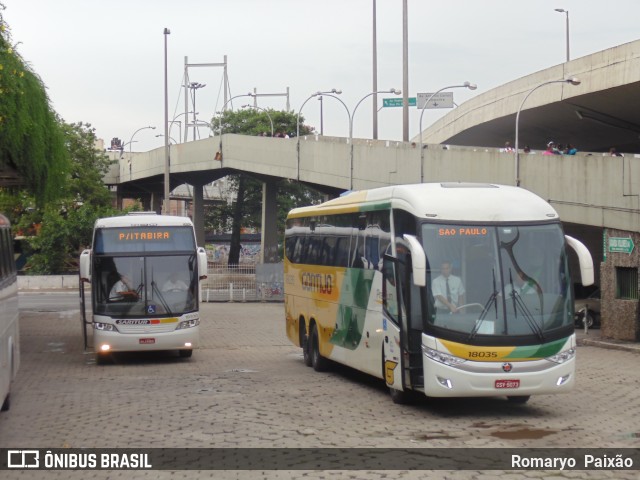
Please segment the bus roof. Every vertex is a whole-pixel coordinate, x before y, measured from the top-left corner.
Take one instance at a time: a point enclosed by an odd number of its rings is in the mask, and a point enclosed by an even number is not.
[[[393,208],[401,208],[418,217],[440,220],[491,222],[528,221],[546,221],[559,218],[557,212],[542,198],[527,190],[518,187],[481,183],[472,183],[446,182],[391,186],[352,192],[319,205],[294,209],[289,212],[288,218],[294,218],[334,214],[352,213]]]
[[[193,226],[192,222],[188,217],[164,215],[159,215],[148,213],[144,214],[128,215],[100,218],[95,222],[95,228],[139,227],[160,226]]]

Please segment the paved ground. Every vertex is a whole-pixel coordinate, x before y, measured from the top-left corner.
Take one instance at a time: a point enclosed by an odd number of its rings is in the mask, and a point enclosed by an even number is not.
[[[504,398],[445,400],[425,400],[409,407],[394,405],[381,382],[339,366],[327,373],[317,373],[304,366],[299,349],[290,344],[284,333],[283,305],[275,303],[219,303],[203,305],[202,346],[187,360],[171,355],[120,355],[112,365],[96,366],[91,355],[82,352],[78,309],[57,312],[23,311],[21,330],[22,366],[13,390],[11,411],[0,414],[0,448],[130,447],[373,447],[377,448],[528,447],[640,448],[640,403],[637,392],[640,385],[640,356],[635,352],[580,345],[578,353],[578,389],[566,395],[534,397],[527,405],[511,405]],[[486,479],[499,475],[508,479],[536,478],[637,478],[637,472],[589,472],[585,471],[509,472],[289,471],[89,472],[11,472],[2,472],[1,478],[270,478],[440,478]],[[591,331],[588,340],[596,340],[597,331]]]

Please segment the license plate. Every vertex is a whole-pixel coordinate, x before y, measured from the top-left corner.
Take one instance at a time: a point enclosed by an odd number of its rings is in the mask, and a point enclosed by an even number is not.
[[[520,380],[518,379],[515,379],[511,380],[496,380],[495,383],[495,388],[499,389],[508,388],[519,388],[520,384]]]
[[[155,344],[155,338],[142,338],[140,339],[139,340],[139,344]]]

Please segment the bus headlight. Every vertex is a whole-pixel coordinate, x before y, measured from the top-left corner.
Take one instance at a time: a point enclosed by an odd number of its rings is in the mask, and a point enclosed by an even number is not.
[[[198,317],[197,319],[193,319],[180,322],[175,330],[191,328],[198,326],[200,322]]]
[[[571,348],[561,352],[553,356],[547,357],[547,360],[560,364],[564,363],[574,358],[576,353],[576,348]]]
[[[435,350],[430,348],[423,345],[422,348],[424,355],[433,360],[446,365],[450,366],[454,366],[461,363],[465,362],[466,360],[462,358],[446,353]]]
[[[96,330],[105,331],[117,331],[117,330],[114,325],[107,323],[98,322],[94,322],[94,327]]]

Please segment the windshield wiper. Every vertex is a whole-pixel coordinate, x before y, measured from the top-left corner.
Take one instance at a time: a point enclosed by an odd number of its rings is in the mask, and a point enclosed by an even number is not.
[[[517,320],[518,307],[519,307],[526,321],[530,328],[543,343],[544,341],[544,334],[542,329],[535,321],[533,316],[523,301],[521,296],[514,287],[511,268],[510,267],[509,272],[511,290],[510,294],[512,299],[515,319]]]
[[[495,269],[492,269],[493,277],[493,291],[485,304],[483,309],[479,317],[476,321],[475,325],[471,332],[469,336],[469,340],[473,340],[478,332],[493,303],[495,306],[496,322],[498,318],[497,305],[497,298],[499,293],[496,287]]]
[[[170,315],[174,315],[157,285],[157,284],[153,279],[151,282],[152,288],[154,292],[157,296],[166,312]]]

